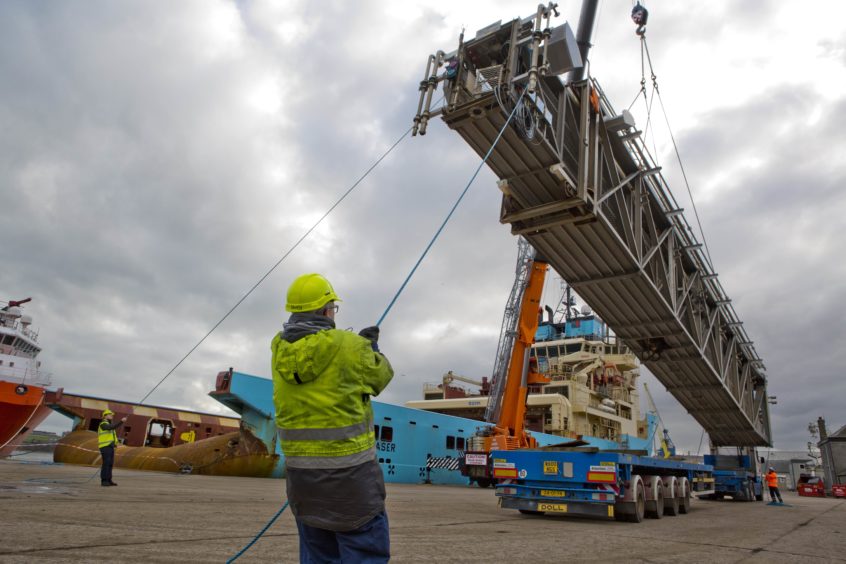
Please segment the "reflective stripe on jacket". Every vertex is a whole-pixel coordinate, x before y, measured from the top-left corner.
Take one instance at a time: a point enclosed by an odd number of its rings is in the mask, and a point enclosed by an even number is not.
[[[118,440],[117,435],[114,429],[108,429],[104,428],[104,425],[108,425],[108,421],[102,421],[98,427],[98,448],[103,448],[112,445],[118,445]]]
[[[766,476],[768,487],[778,487],[778,477],[776,473],[771,471]]]
[[[288,466],[298,468],[342,468],[354,466],[375,458],[375,442],[372,409],[369,398],[378,395],[392,379],[393,371],[389,362],[382,354],[373,351],[370,341],[351,332],[327,328],[290,343],[278,334],[272,341],[273,396],[280,442]]]

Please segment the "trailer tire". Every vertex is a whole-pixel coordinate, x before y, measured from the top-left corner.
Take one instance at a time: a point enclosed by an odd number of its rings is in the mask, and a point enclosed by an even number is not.
[[[648,516],[652,518],[659,519],[663,517],[664,511],[664,505],[663,488],[659,488],[656,493],[655,506],[655,510],[649,512]]]
[[[676,476],[666,476],[663,481],[665,486],[664,493],[664,515],[675,516],[679,515],[679,503],[680,499],[678,482]]]
[[[660,476],[652,475],[643,475],[641,476],[644,487],[645,495],[645,513],[646,517],[658,519],[663,518],[664,504],[663,484]]]
[[[478,478],[477,477],[476,482],[480,488],[490,488],[493,484],[493,480],[489,478]]]
[[[635,495],[635,500],[633,503],[632,511],[628,517],[630,522],[639,523],[643,521],[645,514],[645,494],[642,482],[638,481],[637,488]]]
[[[624,484],[625,492],[623,496],[617,498],[614,508],[615,519],[631,522],[642,522],[645,512],[645,493],[643,480],[639,474],[631,475],[631,479]]]
[[[680,491],[679,513],[686,514],[690,512],[691,497],[690,484],[687,478],[682,478],[678,480],[678,484]]]

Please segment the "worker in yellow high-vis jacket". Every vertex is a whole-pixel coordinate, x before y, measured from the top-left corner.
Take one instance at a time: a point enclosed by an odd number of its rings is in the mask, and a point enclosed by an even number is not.
[[[102,462],[100,475],[102,486],[118,486],[112,479],[112,470],[114,462],[114,456],[118,443],[118,438],[115,430],[124,423],[128,418],[124,417],[119,421],[113,424],[114,412],[109,409],[105,409],[102,414],[102,420],[98,427],[98,445],[101,455]]]
[[[272,343],[272,368],[277,426],[282,449],[285,456],[287,497],[300,532],[300,562],[387,562],[390,554],[388,524],[384,503],[385,489],[382,472],[376,457],[371,397],[379,394],[393,378],[393,369],[378,348],[379,327],[368,327],[357,334],[336,329],[334,320],[340,300],[328,280],[319,274],[306,274],[295,279],[287,293],[286,310],[292,314]]]

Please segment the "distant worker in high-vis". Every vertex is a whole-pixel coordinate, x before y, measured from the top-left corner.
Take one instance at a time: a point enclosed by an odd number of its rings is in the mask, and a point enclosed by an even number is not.
[[[112,472],[118,440],[116,431],[126,420],[126,416],[116,423],[112,423],[115,413],[108,409],[102,412],[102,420],[98,427],[98,445],[101,455],[102,462],[100,475],[102,486],[118,486],[112,479]]]
[[[778,486],[778,477],[775,471],[774,467],[769,467],[769,471],[766,475],[766,479],[768,486],[771,502],[783,503]]]
[[[327,562],[383,563],[390,559],[389,529],[384,501],[386,495],[382,471],[376,457],[371,396],[377,396],[393,378],[392,366],[378,348],[379,327],[368,327],[356,333],[336,329],[334,321],[340,299],[327,279],[313,272],[296,278],[287,291],[286,310],[292,314],[272,343],[273,396],[281,447],[285,456],[287,497],[300,532],[300,563]]]

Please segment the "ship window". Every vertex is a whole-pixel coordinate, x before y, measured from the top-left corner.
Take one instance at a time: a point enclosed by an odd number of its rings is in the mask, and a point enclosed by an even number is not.
[[[377,440],[379,439],[379,427],[380,426],[376,425],[374,427],[374,435]]]
[[[384,458],[379,458],[378,461],[380,463],[384,463]]]
[[[437,429],[439,428],[439,426],[434,424],[433,423],[432,428]]]
[[[455,449],[455,438],[454,436],[448,435],[446,438],[446,448],[449,449]]]
[[[9,365],[10,367],[14,367],[14,362],[12,361],[10,361]]]
[[[416,425],[416,421],[409,421],[409,424],[414,425]]]
[[[10,335],[6,335],[3,339],[3,344],[8,345],[12,344],[14,337]]]
[[[158,447],[167,447],[171,446],[174,433],[174,428],[172,422],[168,420],[155,419],[150,421],[147,432],[147,437],[145,442],[145,446]]]
[[[393,428],[386,426],[382,426],[380,440],[390,442],[393,440]]]
[[[456,443],[456,447],[458,451],[459,450],[463,451],[465,448],[465,439],[462,437],[457,437]]]

